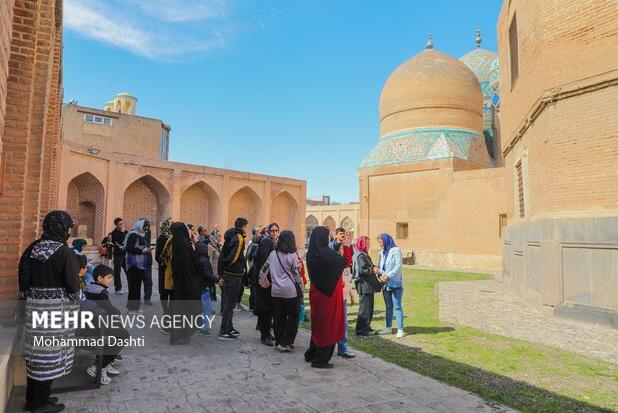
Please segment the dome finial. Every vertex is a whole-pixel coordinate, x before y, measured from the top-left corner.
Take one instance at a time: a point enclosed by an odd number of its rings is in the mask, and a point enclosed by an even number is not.
[[[428,40],[426,44],[426,49],[433,49],[433,46],[432,37],[431,33],[428,33]]]
[[[481,36],[480,28],[477,28],[476,33],[475,41],[477,45],[477,48],[480,48],[481,46],[482,39]]]

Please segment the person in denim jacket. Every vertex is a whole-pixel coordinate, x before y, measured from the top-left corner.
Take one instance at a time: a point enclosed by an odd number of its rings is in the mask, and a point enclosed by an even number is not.
[[[379,264],[380,279],[384,283],[383,294],[385,302],[386,312],[386,327],[378,332],[381,334],[392,334],[392,329],[393,313],[395,313],[397,320],[397,338],[401,338],[405,336],[403,328],[403,320],[404,316],[402,307],[403,289],[402,264],[402,253],[399,247],[397,247],[392,236],[386,233],[382,233],[378,238],[378,242],[382,249],[380,253]]]

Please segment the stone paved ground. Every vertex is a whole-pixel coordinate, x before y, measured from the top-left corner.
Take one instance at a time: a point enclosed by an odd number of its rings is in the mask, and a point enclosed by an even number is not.
[[[147,350],[127,355],[117,367],[123,372],[112,383],[97,390],[75,392],[60,395],[69,412],[236,412],[340,412],[350,411],[387,412],[503,412],[511,410],[484,401],[476,395],[444,384],[362,353],[352,360],[334,358],[335,368],[331,370],[318,370],[310,368],[304,361],[303,352],[308,343],[309,335],[306,331],[300,331],[296,341],[297,351],[290,354],[282,354],[261,344],[255,328],[255,318],[247,312],[235,312],[235,325],[243,334],[238,342],[220,342],[213,336],[194,336],[190,346],[173,347],[185,355],[170,355],[169,337],[154,330],[145,335],[149,343]],[[15,388],[8,411],[21,411],[24,388]],[[75,380],[85,380],[81,368],[76,374]],[[159,311],[158,301],[155,306],[146,308],[149,312]]]
[[[484,331],[544,344],[613,362],[618,364],[618,330],[596,325],[558,318],[548,314],[529,305],[512,293],[498,280],[479,280],[481,281],[445,282],[439,284],[440,308],[440,318],[445,321],[478,328]]]

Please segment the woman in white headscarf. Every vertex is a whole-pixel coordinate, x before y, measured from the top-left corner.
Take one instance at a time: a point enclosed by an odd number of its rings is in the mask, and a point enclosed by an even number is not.
[[[141,285],[144,280],[146,275],[146,271],[150,271],[152,263],[151,249],[147,239],[146,234],[150,228],[150,222],[146,219],[142,219],[137,221],[125,238],[124,247],[126,254],[126,264],[128,285],[129,289],[127,307],[130,313],[134,313],[141,312],[140,308],[141,300]]]

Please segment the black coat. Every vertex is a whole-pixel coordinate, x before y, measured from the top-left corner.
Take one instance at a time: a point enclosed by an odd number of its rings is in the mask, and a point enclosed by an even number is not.
[[[125,253],[122,248],[123,244],[124,244],[124,240],[128,232],[129,231],[119,231],[116,227],[111,233],[112,237],[112,241],[114,245],[113,251],[113,255],[121,257],[125,255]]]
[[[275,241],[271,238],[265,235],[261,240],[258,249],[255,261],[254,266],[259,273],[262,267],[267,262],[268,257],[275,247]],[[272,303],[271,286],[264,288],[257,284],[256,291],[256,312],[267,312],[273,310]]]
[[[69,293],[77,293],[81,288],[79,279],[80,263],[77,255],[67,245],[62,245],[51,255],[47,261],[42,262],[28,256],[25,252],[20,260],[19,283],[19,289],[24,292],[33,287],[38,288],[63,288]]]
[[[353,268],[354,273],[358,273],[360,279],[356,282],[356,286],[358,294],[370,294],[380,292],[382,289],[382,285],[377,278],[372,272],[374,265],[369,255],[365,253],[359,253],[354,257]]]
[[[214,274],[208,253],[208,248],[209,242],[205,240],[197,243],[195,249],[195,253],[197,258],[200,278],[202,282],[202,291],[206,288],[210,288],[214,287],[218,279]]]
[[[244,241],[245,237],[241,229],[232,228],[227,230],[224,236],[224,241],[219,258],[218,267],[218,272],[222,277],[235,276],[243,276],[246,271],[245,243]]]

